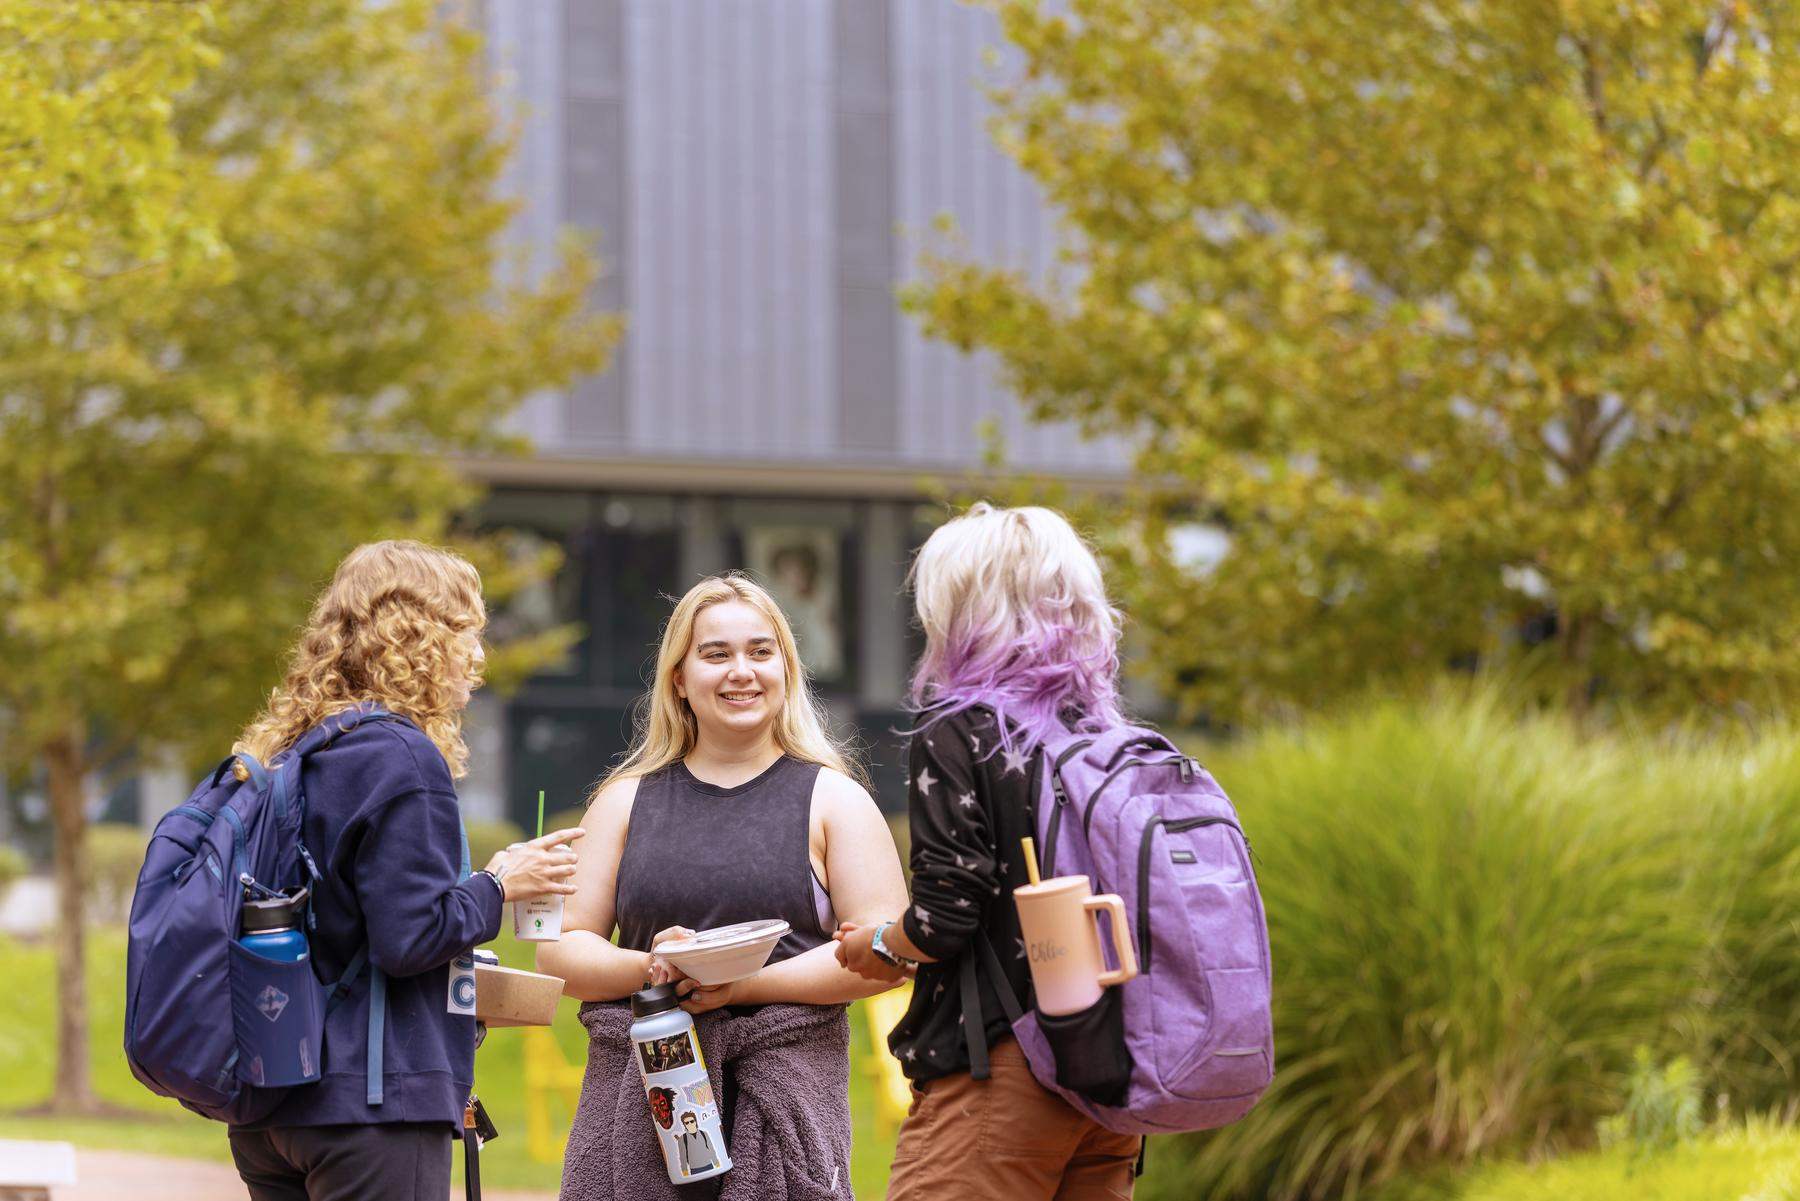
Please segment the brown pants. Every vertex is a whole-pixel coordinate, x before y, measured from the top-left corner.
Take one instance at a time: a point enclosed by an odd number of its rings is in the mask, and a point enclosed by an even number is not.
[[[967,1072],[934,1079],[914,1091],[911,1107],[899,1133],[887,1197],[889,1201],[1106,1201],[1131,1197],[1141,1138],[1107,1132],[1036,1082],[1017,1043],[1009,1038],[991,1048],[991,1079],[976,1082]]]

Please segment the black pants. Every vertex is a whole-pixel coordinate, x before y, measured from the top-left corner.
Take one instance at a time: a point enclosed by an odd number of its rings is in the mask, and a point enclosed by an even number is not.
[[[395,1123],[389,1124],[274,1128],[248,1132],[232,1130],[229,1137],[234,1160],[252,1201],[448,1201],[451,1176],[451,1127],[443,1123]]]

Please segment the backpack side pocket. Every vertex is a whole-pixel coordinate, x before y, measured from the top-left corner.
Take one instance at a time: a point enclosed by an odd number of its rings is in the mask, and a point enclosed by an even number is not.
[[[1125,1102],[1131,1079],[1132,1061],[1126,1044],[1121,989],[1107,988],[1090,1008],[1066,1015],[1036,1014],[1038,1023],[1055,1061],[1057,1085],[1099,1104],[1115,1108]]]
[[[325,1011],[323,992],[313,974],[310,958],[294,961],[272,960],[233,940],[229,949],[232,1018],[238,1050],[237,1073],[240,1080],[261,1087],[284,1087],[316,1081],[320,1078]]]

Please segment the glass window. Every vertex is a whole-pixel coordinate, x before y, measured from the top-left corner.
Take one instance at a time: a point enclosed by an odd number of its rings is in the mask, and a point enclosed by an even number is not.
[[[525,564],[552,546],[562,551],[562,564],[553,576],[527,584],[491,608],[489,637],[494,643],[528,637],[563,624],[589,625],[585,564],[591,533],[591,499],[585,493],[509,492],[492,493],[480,513],[480,526],[497,532],[511,562]],[[587,677],[592,649],[592,631],[584,628],[582,636],[562,659],[541,669],[536,678],[577,681]]]
[[[625,529],[600,531],[595,535],[591,573],[596,604],[594,615],[600,679],[613,687],[636,690],[646,688],[653,671],[661,630],[673,606],[669,596],[678,583],[680,541],[675,530],[650,531]]]
[[[536,705],[515,700],[507,709],[509,784],[506,817],[528,831],[535,827],[537,791],[545,791],[546,814],[584,805],[591,789],[628,747],[632,721],[627,707]]]

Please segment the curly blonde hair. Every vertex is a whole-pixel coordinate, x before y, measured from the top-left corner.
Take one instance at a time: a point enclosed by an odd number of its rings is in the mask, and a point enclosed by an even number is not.
[[[315,604],[294,652],[283,683],[272,692],[266,710],[245,729],[232,752],[249,754],[265,764],[326,717],[362,701],[376,701],[417,724],[442,753],[455,779],[467,775],[468,750],[461,733],[462,696],[457,684],[480,687],[479,637],[486,624],[480,577],[473,565],[453,552],[408,540],[392,540],[360,545],[344,559]]]

